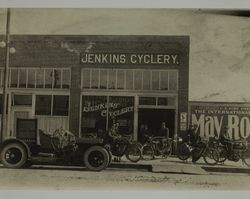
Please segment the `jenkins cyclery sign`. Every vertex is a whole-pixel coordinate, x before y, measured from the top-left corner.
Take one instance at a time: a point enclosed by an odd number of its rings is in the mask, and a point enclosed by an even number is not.
[[[224,131],[226,126],[228,128],[230,137],[235,140],[246,139],[250,139],[250,104],[232,103],[214,103],[194,102],[190,102],[189,105],[190,123],[198,125],[198,130],[201,137],[218,137],[222,131]]]
[[[167,65],[165,64],[178,65],[179,63],[179,55],[177,54],[127,54],[107,53],[82,53],[81,56],[81,63],[86,64],[150,64]]]

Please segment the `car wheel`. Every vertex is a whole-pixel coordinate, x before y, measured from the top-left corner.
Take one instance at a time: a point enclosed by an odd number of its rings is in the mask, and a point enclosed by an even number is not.
[[[93,146],[88,149],[87,150],[84,154],[84,164],[89,170],[94,171],[100,171],[105,169],[109,164],[110,159],[109,155],[110,156],[108,152],[104,147],[100,146]]]
[[[26,164],[28,155],[27,154],[26,148],[22,145],[18,143],[10,143],[3,147],[3,148],[1,152],[1,161],[4,166],[8,168],[20,168],[24,166]]]

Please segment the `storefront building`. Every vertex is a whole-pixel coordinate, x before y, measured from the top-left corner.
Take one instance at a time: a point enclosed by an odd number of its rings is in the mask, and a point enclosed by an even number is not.
[[[16,118],[38,118],[38,128],[49,133],[60,127],[68,129],[79,137],[101,136],[116,125],[119,133],[138,141],[146,129],[153,135],[158,132],[163,121],[170,130],[170,136],[175,138],[185,132],[188,124],[188,87],[189,65],[189,36],[82,36],[62,35],[58,36],[44,35],[16,35],[11,37],[11,46],[15,47],[16,52],[10,55],[10,61],[8,91],[8,120],[6,136],[15,136],[16,126]],[[0,48],[0,66],[4,68],[4,50]],[[0,86],[3,87],[3,69],[0,69],[1,76]]]

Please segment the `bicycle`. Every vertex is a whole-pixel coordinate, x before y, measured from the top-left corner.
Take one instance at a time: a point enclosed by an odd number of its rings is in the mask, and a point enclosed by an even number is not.
[[[202,157],[206,164],[211,165],[215,165],[218,163],[219,159],[219,153],[215,147],[213,146],[213,142],[206,140],[198,141],[197,143],[193,144],[191,142],[189,138],[188,141],[189,142],[184,142],[179,145],[178,150],[177,156],[179,159],[184,161],[191,157],[192,157],[192,162],[196,162]]]
[[[119,158],[120,158],[125,155],[127,159],[131,161],[132,162],[137,162],[141,159],[142,155],[141,150],[141,145],[138,143],[134,141],[133,141],[127,137],[116,134],[115,135],[107,134],[105,139],[104,140],[106,146],[111,152],[111,154]]]
[[[155,156],[160,156],[167,158],[172,152],[172,147],[173,139],[164,137],[163,136],[151,137],[147,136],[147,140],[145,144],[142,147],[142,158],[145,160],[150,160],[155,159]]]
[[[223,163],[227,160],[237,162],[240,160],[247,166],[250,167],[250,151],[249,142],[245,140],[233,141],[231,141],[229,140],[222,143],[218,138],[216,141],[216,146],[219,153],[219,158],[218,162]]]

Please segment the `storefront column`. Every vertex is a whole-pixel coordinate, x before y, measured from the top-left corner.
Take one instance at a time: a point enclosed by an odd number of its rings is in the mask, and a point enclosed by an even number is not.
[[[77,136],[79,136],[79,132],[80,120],[79,116],[80,106],[81,84],[81,67],[72,67],[71,70],[71,81],[70,96],[69,123],[69,130]]]
[[[138,139],[138,108],[139,102],[139,98],[136,94],[134,101],[134,127],[133,140],[137,141]]]

